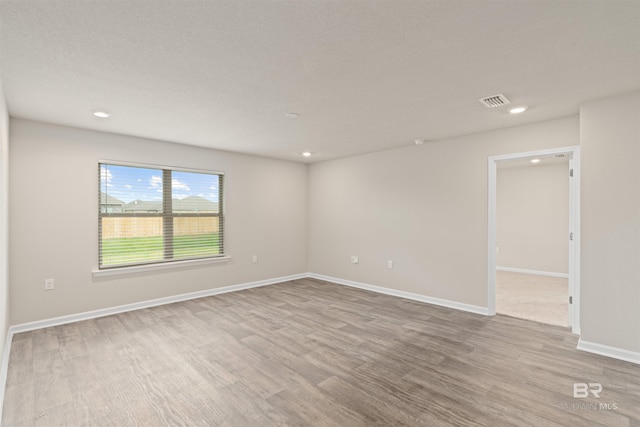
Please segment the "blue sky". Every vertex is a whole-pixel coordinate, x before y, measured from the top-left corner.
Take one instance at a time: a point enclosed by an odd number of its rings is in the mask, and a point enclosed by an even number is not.
[[[162,170],[112,165],[101,165],[100,176],[100,190],[126,203],[136,200],[153,201],[162,201]],[[182,199],[189,196],[199,196],[214,202],[218,202],[218,176],[209,174],[172,171],[172,190],[173,198]]]

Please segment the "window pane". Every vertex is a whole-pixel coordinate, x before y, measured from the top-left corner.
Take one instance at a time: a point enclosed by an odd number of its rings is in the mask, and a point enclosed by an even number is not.
[[[219,213],[219,176],[210,174],[175,171],[172,171],[172,204],[174,213]]]
[[[163,260],[163,223],[161,217],[101,217],[101,267],[138,263],[154,262]]]
[[[162,175],[163,170],[103,164],[100,167],[100,209],[102,213],[153,213],[162,212]]]
[[[219,234],[219,217],[179,217],[174,219],[174,258],[179,259],[218,255],[222,253],[221,241]]]
[[[99,164],[99,219],[100,223],[99,244],[100,269],[128,265],[156,263],[224,255],[221,210],[222,176],[215,173],[178,171],[180,170],[105,164]]]

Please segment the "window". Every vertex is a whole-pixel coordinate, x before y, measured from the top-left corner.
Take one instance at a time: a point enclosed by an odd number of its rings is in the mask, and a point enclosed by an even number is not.
[[[224,224],[223,209],[223,191],[224,175],[219,173],[150,166],[135,166],[105,163],[99,163],[99,265],[100,269],[224,256],[223,237]]]

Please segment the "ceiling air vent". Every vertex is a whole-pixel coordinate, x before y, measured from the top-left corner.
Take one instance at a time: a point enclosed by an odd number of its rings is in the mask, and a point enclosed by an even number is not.
[[[498,94],[492,96],[480,99],[479,100],[480,102],[488,108],[492,108],[499,107],[505,105],[510,104],[510,102],[506,97],[506,96],[502,94]]]

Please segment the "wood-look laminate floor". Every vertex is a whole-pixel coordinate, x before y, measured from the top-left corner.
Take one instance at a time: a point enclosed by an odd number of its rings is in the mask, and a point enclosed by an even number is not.
[[[198,426],[415,426],[640,426],[640,366],[575,350],[577,338],[564,328],[502,316],[486,317],[310,279],[306,279],[147,309],[14,335],[11,351],[3,418],[4,426],[156,426],[175,425]],[[602,383],[601,397],[573,398],[573,383]]]

